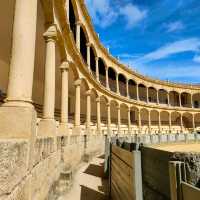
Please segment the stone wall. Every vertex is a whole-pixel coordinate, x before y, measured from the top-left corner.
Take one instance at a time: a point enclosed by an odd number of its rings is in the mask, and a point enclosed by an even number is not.
[[[59,178],[63,165],[62,161],[64,160],[64,166],[69,169],[72,173],[76,170],[81,162],[85,160],[85,156],[88,159],[95,154],[103,152],[104,144],[104,136],[74,136],[61,136],[45,138],[36,138],[32,146],[28,140],[0,140],[0,200],[45,200],[49,194],[50,189]]]

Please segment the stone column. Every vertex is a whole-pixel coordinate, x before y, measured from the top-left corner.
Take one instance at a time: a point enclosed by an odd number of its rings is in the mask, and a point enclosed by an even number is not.
[[[179,106],[182,107],[181,96],[180,92],[179,95]]]
[[[81,133],[80,120],[80,100],[81,102],[80,95],[80,91],[81,79],[77,79],[74,83],[75,87],[75,119],[73,131],[74,132],[72,133],[77,135]]]
[[[107,105],[107,119],[108,123],[107,126],[108,124],[107,131],[108,129],[107,134],[110,135],[111,133],[111,112],[110,108],[111,110],[110,106],[110,102],[108,102]]]
[[[54,118],[55,104],[55,50],[57,33],[56,26],[52,25],[48,29],[43,35],[46,42],[46,54],[45,69],[44,90],[44,96],[43,111],[43,115],[42,119],[39,124],[38,131],[39,135],[55,135],[56,133],[56,123]]]
[[[129,93],[129,89],[128,78],[126,81],[126,89],[127,97],[129,98],[130,97]]]
[[[181,121],[181,133],[183,133],[183,116],[182,112],[180,117]]]
[[[158,114],[159,120],[159,132],[161,135],[161,114],[159,110]]]
[[[68,132],[68,86],[69,82],[68,84],[69,63],[66,61],[65,61],[61,64],[60,68],[61,72],[62,85],[61,96],[61,121],[59,129],[59,133],[62,134],[67,134]]]
[[[109,89],[109,81],[108,72],[108,68],[106,67],[105,71],[106,69],[106,88]]]
[[[171,115],[171,111],[169,114],[169,132],[172,133],[172,124]]]
[[[170,105],[170,97],[169,93],[167,93],[168,105],[169,107]]]
[[[191,93],[191,100],[190,98],[191,108],[193,108],[193,95]]]
[[[76,45],[79,51],[80,51],[80,33],[81,27],[81,23],[82,22],[78,21],[76,23]]]
[[[128,116],[128,133],[131,134],[131,121],[130,114],[131,110],[129,106],[128,108],[128,114],[127,112]]]
[[[139,92],[138,83],[136,86],[136,91],[137,95],[136,93],[137,97],[137,101],[141,100],[139,98]]]
[[[66,0],[66,4],[65,2],[66,7],[66,11],[68,22],[69,24],[69,13],[70,15],[69,6],[69,0]]]
[[[147,86],[146,91],[146,95],[147,103],[149,103],[149,88]]]
[[[90,132],[91,118],[91,90],[89,90],[86,92],[87,104],[87,109],[86,124],[86,129],[88,135]]]
[[[98,82],[99,80],[99,57],[95,57],[96,65],[96,78]]]
[[[7,102],[0,108],[0,137],[8,138],[11,137],[30,137],[31,135],[35,135],[35,132],[33,133],[34,128],[33,127],[36,122],[36,114],[35,110],[32,105],[32,92],[33,80],[34,68],[35,48],[36,34],[37,12],[37,0],[16,0],[12,38],[12,47],[10,67],[8,86]]]
[[[101,116],[100,101],[100,97],[98,97],[96,98],[97,108],[97,133],[100,134],[101,134]]]
[[[120,94],[119,87],[119,83],[118,74],[116,74],[116,83],[117,93]]]
[[[120,105],[117,106],[118,120],[118,133],[120,136],[121,132],[121,118]]]
[[[138,124],[139,134],[141,134],[141,113],[139,109],[138,111]]]
[[[196,128],[195,121],[195,114],[192,114],[192,120],[193,130],[194,132]]]
[[[156,95],[157,93],[157,104],[161,103],[159,101],[159,90],[155,90],[157,91]]]
[[[89,43],[86,44],[87,48],[87,61],[88,69],[91,70],[90,56],[90,52],[91,44]]]
[[[149,133],[151,133],[151,111],[149,109],[148,116],[148,127],[149,125],[148,129],[149,127]]]

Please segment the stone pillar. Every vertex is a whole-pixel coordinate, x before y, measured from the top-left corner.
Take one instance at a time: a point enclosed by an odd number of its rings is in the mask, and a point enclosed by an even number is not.
[[[171,111],[169,114],[169,132],[172,133],[172,124],[171,115]]]
[[[81,133],[80,120],[80,100],[81,102],[80,95],[80,91],[81,79],[77,79],[74,84],[75,86],[75,119],[73,131],[74,132],[72,133],[77,135]]]
[[[100,97],[97,97],[96,101],[97,105],[97,133],[100,134],[101,132],[101,116],[100,101]]]
[[[146,98],[148,104],[149,102],[149,88],[147,86],[146,91]]]
[[[137,97],[137,101],[141,100],[139,98],[139,92],[138,83],[136,86],[136,91],[137,95],[136,93]]]
[[[86,119],[86,130],[88,135],[90,132],[91,118],[91,90],[89,90],[86,92],[87,104],[87,112],[86,116],[87,114]]]
[[[179,106],[182,107],[181,96],[180,92],[179,95]]]
[[[148,127],[149,125],[148,129],[149,127],[149,133],[151,133],[151,111],[149,109],[148,116]]]
[[[59,129],[59,133],[62,134],[67,134],[68,132],[68,86],[69,82],[68,84],[69,63],[66,61],[62,63],[60,67],[61,73],[62,84],[61,97],[61,121]]]
[[[169,93],[167,93],[168,105],[169,107],[170,105],[170,97]]]
[[[120,105],[117,106],[117,111],[118,115],[117,113],[118,117],[118,133],[120,136],[121,132],[121,118]]]
[[[141,133],[141,113],[139,109],[138,111],[138,125],[139,133]]]
[[[99,57],[95,57],[96,65],[96,78],[98,82],[99,80]]]
[[[191,108],[193,108],[193,95],[191,93],[191,100],[190,98]]]
[[[69,13],[70,15],[69,6],[69,0],[66,0],[66,4],[65,2],[66,7],[66,11],[68,22],[69,24]]]
[[[161,135],[161,114],[159,110],[158,114],[159,120],[159,132]]]
[[[111,133],[111,112],[110,108],[111,110],[110,106],[110,102],[108,102],[107,105],[107,120],[108,122],[107,127],[108,125],[107,130],[107,134],[110,135]]]
[[[128,78],[126,81],[126,89],[127,97],[129,98],[130,97],[129,93],[129,89]]]
[[[76,23],[76,45],[79,51],[80,51],[80,33],[81,27],[81,23],[82,22],[78,21]]]
[[[34,68],[35,48],[36,34],[37,12],[37,0],[16,0],[15,7],[14,22],[13,26],[12,43],[12,47],[10,67],[8,86],[7,102],[0,108],[0,137],[9,138],[20,137],[18,138],[26,137],[30,137],[31,135],[35,135],[35,128],[33,128],[36,124],[36,114],[35,110],[32,105],[32,92],[33,80]]]
[[[108,72],[108,68],[106,67],[105,71],[106,69],[106,88],[109,89],[109,81]]]
[[[161,103],[159,101],[159,91],[158,89],[156,95],[157,93],[157,104]]]
[[[90,56],[90,52],[91,44],[89,43],[86,44],[87,48],[87,61],[88,69],[91,70]]]
[[[116,74],[116,83],[117,93],[120,94],[119,85],[119,79],[118,78],[119,74]]]
[[[181,133],[183,133],[183,115],[182,112],[180,117],[181,121],[181,125],[180,123],[181,127]]]
[[[129,106],[128,108],[128,114],[127,112],[128,116],[128,133],[131,134],[131,121],[130,114],[131,110]]]
[[[192,114],[192,119],[193,131],[197,130],[196,129],[195,120],[195,114]]]
[[[57,33],[56,26],[52,25],[48,29],[43,35],[46,42],[46,54],[45,69],[44,90],[44,96],[43,111],[43,115],[42,119],[39,124],[38,130],[38,134],[41,135],[55,135],[56,133],[56,123],[54,118],[55,104],[55,50]]]

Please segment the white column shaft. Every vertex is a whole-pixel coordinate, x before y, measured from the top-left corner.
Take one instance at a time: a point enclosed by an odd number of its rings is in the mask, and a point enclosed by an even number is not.
[[[95,60],[96,62],[96,78],[98,82],[99,80],[99,61],[98,63],[99,58],[97,56]]]
[[[91,97],[88,93],[87,95],[87,118],[86,127],[89,128],[90,128],[91,120]]]
[[[37,0],[16,0],[15,9],[13,32],[12,53],[11,60],[9,77],[8,90],[7,101],[14,101],[31,102],[32,98],[33,75],[34,71],[35,46],[36,34],[37,9]]]
[[[109,81],[108,72],[108,68],[106,68],[106,88],[109,89]]]
[[[76,25],[76,45],[79,51],[80,51],[80,29],[81,27],[79,22],[77,22]]]
[[[91,69],[90,56],[90,46],[91,45],[87,44],[87,63],[89,70]]]

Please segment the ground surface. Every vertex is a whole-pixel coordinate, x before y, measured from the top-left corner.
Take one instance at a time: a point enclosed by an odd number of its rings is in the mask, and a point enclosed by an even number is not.
[[[168,144],[154,145],[151,147],[158,149],[166,151],[175,152],[200,152],[200,143],[195,143],[193,144]]]
[[[88,164],[83,166],[78,170],[74,176],[74,179],[72,188],[67,194],[62,196],[57,199],[59,200],[108,200],[107,196],[108,192],[108,181],[105,177],[103,170],[104,168],[103,163],[104,165],[104,160],[102,156],[100,157],[95,158]]]

